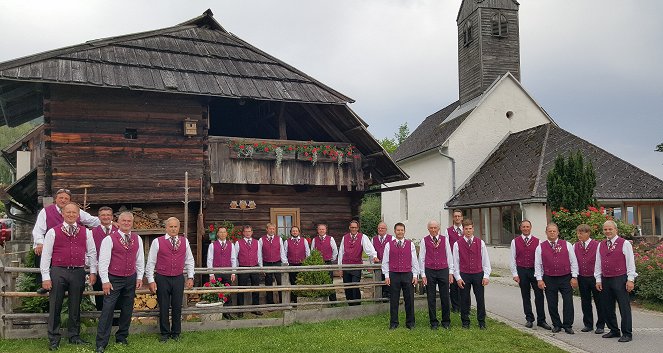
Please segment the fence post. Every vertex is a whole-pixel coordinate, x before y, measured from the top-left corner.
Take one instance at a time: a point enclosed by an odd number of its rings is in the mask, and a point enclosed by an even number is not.
[[[374,294],[373,298],[376,299],[381,299],[382,297],[382,285],[375,285],[374,290]],[[382,273],[381,269],[374,269],[373,272],[373,277],[374,281],[378,282],[380,281],[382,277]]]
[[[291,291],[287,290],[283,290],[282,293],[282,304],[290,304],[291,302]],[[290,285],[289,274],[288,272],[282,272],[278,274],[281,276],[281,281],[282,285]]]

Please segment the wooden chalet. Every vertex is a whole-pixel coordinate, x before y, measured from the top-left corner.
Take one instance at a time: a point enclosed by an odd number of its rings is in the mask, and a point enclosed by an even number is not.
[[[13,217],[28,223],[43,205],[52,202],[53,193],[60,188],[71,189],[74,201],[82,203],[85,192],[92,214],[101,206],[140,208],[147,214],[156,213],[161,220],[171,216],[184,217],[185,172],[188,172],[189,219],[188,236],[194,247],[204,241],[204,235],[196,231],[196,218],[202,203],[205,225],[226,220],[253,225],[256,235],[261,235],[267,222],[277,223],[282,233],[297,223],[305,234],[315,234],[314,224],[328,222],[330,235],[340,236],[346,231],[348,220],[358,217],[361,197],[368,186],[408,178],[367,131],[367,125],[348,106],[353,100],[242,40],[224,29],[208,9],[203,15],[175,26],[152,31],[89,41],[85,43],[0,63],[0,124],[13,126],[42,117],[43,122],[21,140],[3,151],[3,156],[17,170],[20,163],[16,153],[30,151],[28,172],[7,189]],[[230,209],[231,201],[252,201],[258,206],[249,211]],[[198,266],[206,247],[197,247]],[[144,233],[163,234],[162,229]]]

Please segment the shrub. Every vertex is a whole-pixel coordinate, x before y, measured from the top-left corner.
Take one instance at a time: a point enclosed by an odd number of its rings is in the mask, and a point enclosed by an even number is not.
[[[663,303],[663,242],[655,243],[641,242],[633,246],[636,265],[636,269],[638,276],[635,282],[635,291],[638,298],[656,302]]]
[[[316,285],[331,284],[332,281],[329,275],[328,271],[315,271],[311,272],[299,272],[297,276],[296,283],[298,285]],[[303,297],[325,297],[331,295],[335,290],[299,290],[294,292],[295,295]],[[302,262],[302,266],[309,266],[324,265],[324,261],[321,253],[317,250],[313,250],[310,256]]]
[[[48,297],[43,297],[28,297],[22,298],[21,309],[23,312],[30,313],[43,313],[48,312],[49,304]],[[36,282],[37,277],[37,273],[20,273],[16,282],[16,290],[22,292],[35,292],[41,285]],[[29,251],[23,261],[24,267],[34,267],[35,255],[33,251]]]
[[[596,179],[594,170],[591,161],[584,162],[581,152],[577,151],[576,153],[570,153],[567,160],[561,154],[557,156],[554,166],[547,175],[547,203],[550,208],[556,210],[563,207],[575,212],[580,210],[587,205],[596,205],[596,201],[593,196],[594,189],[596,185]]]
[[[588,224],[591,228],[591,236],[595,239],[601,239],[605,238],[602,232],[603,223],[608,220],[613,220],[617,223],[619,235],[627,239],[632,239],[635,227],[618,219],[615,219],[610,215],[611,209],[606,210],[603,206],[599,209],[589,205],[588,209],[575,212],[572,212],[562,207],[559,211],[552,211],[552,221],[558,225],[560,233],[560,238],[571,241],[576,241],[576,227],[583,223]]]

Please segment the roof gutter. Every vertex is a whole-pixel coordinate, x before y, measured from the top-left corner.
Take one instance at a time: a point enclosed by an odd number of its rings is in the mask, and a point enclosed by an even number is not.
[[[455,167],[455,159],[450,156],[442,152],[442,147],[438,147],[438,153],[442,156],[450,160],[451,162],[451,167],[452,189],[451,196],[455,195],[456,188]]]

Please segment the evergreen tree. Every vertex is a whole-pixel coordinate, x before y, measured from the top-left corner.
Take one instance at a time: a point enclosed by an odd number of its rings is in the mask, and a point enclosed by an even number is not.
[[[596,201],[593,195],[596,184],[596,176],[591,161],[585,162],[579,150],[576,154],[571,153],[566,160],[562,154],[556,158],[554,167],[550,171],[547,176],[547,202],[550,209],[557,210],[563,207],[572,212],[585,209],[589,206],[596,206]]]

